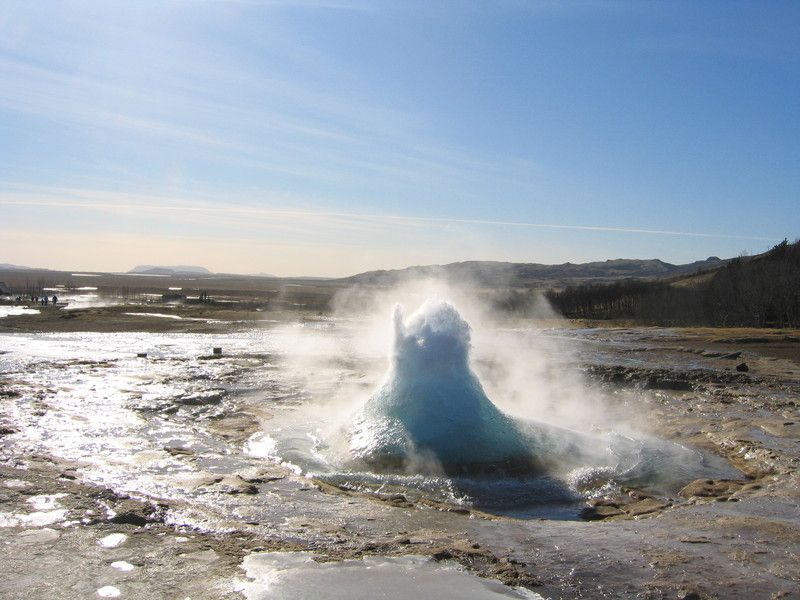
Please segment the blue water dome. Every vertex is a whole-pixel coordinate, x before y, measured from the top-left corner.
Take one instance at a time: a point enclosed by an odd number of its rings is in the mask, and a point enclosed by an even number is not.
[[[470,471],[509,471],[532,468],[533,456],[524,435],[513,420],[502,412],[490,401],[469,365],[470,327],[452,304],[441,300],[427,300],[406,323],[400,305],[394,307],[393,322],[393,341],[388,375],[356,418],[350,438],[351,453],[358,460],[387,468],[419,470],[421,466],[450,473]]]

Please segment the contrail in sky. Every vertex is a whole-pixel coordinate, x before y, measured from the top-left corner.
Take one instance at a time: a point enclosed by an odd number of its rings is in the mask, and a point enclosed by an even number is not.
[[[25,200],[0,200],[0,205],[17,206],[29,206],[109,210],[120,209],[171,212],[182,212],[238,214],[267,217],[323,217],[391,222],[457,224],[590,231],[709,238],[736,239],[764,241],[775,241],[770,237],[752,236],[718,233],[709,233],[608,226],[599,226],[568,224],[538,223],[534,222],[459,218],[340,212],[332,211],[295,210],[237,206],[221,207],[190,205],[171,205],[124,203],[103,203],[71,201]]]

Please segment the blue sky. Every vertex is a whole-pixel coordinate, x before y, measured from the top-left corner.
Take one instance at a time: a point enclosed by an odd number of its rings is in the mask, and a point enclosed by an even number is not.
[[[475,259],[552,262],[657,257],[674,262],[758,252],[783,239],[800,236],[800,8],[797,2],[434,2],[186,0],[167,2],[45,2],[4,0],[0,20],[0,262],[74,269],[125,270],[136,264],[200,264],[217,271],[340,276],[368,269]]]

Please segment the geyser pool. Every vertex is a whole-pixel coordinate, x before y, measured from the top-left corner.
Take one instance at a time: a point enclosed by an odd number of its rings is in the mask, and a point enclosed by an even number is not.
[[[537,474],[564,475],[573,469],[598,468],[593,478],[616,471],[622,473],[640,464],[639,448],[633,440],[618,435],[598,437],[530,420],[516,419],[502,412],[487,396],[477,376],[470,367],[470,327],[452,304],[441,300],[428,300],[405,322],[399,305],[394,308],[390,365],[386,378],[359,412],[348,435],[352,461],[380,471],[444,473],[451,475],[514,475]]]
[[[491,401],[470,364],[471,327],[450,302],[429,299],[406,320],[400,307],[394,307],[388,371],[369,397],[336,428],[322,422],[285,423],[269,435],[252,441],[269,455],[299,470],[340,486],[364,490],[394,491],[434,497],[446,501],[466,502],[481,509],[519,516],[574,516],[581,501],[588,495],[602,494],[621,484],[672,493],[692,478],[732,474],[723,464],[711,466],[706,455],[671,442],[647,436],[623,434],[624,427],[606,429],[602,432],[580,431],[546,424],[547,415],[530,414],[530,418],[511,417]],[[539,393],[547,393],[547,385],[538,386]]]

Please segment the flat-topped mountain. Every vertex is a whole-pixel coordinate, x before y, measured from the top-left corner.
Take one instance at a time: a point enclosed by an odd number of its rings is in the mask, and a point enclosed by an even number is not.
[[[204,267],[188,265],[162,266],[145,265],[139,265],[128,271],[129,274],[167,275],[212,275],[213,273]]]

